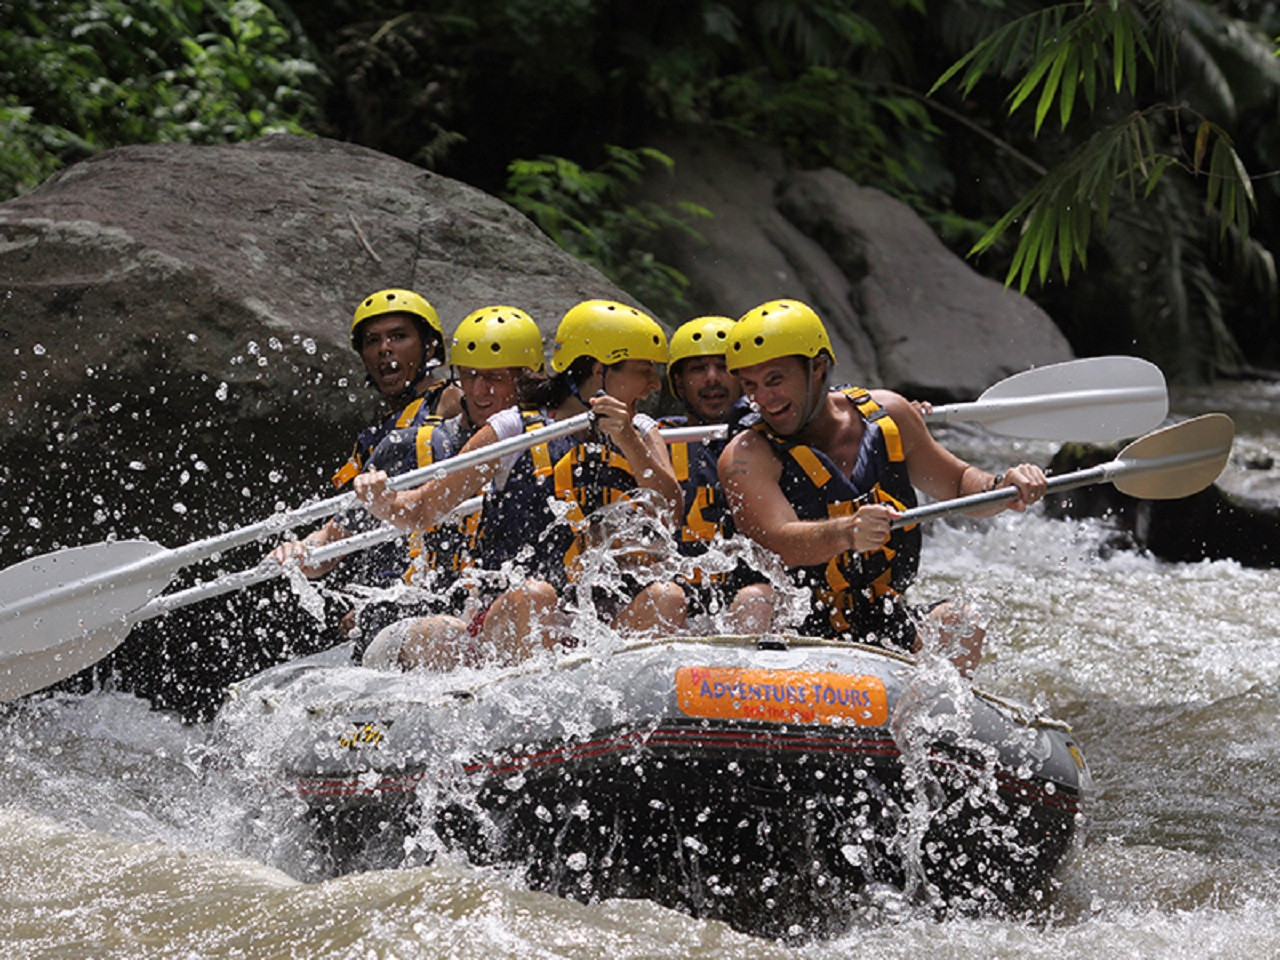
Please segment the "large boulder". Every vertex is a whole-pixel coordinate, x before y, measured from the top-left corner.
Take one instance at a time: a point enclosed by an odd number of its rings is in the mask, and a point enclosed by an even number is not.
[[[1061,518],[1106,517],[1127,544],[1144,549],[1161,559],[1179,562],[1231,559],[1249,567],[1280,568],[1280,466],[1269,452],[1259,447],[1254,437],[1237,438],[1231,458],[1216,482],[1192,496],[1171,500],[1139,500],[1121,493],[1109,484],[1095,484],[1046,501],[1048,515]],[[1058,475],[1112,461],[1121,453],[1121,445],[1063,444],[1048,467],[1051,473]]]
[[[586,297],[628,298],[599,273],[554,246],[521,214],[485,193],[373,151],[327,140],[280,136],[228,147],[143,146],[114,150],[72,167],[26,197],[0,204],[0,388],[9,396],[0,434],[5,449],[6,529],[0,552],[6,564],[25,551],[80,538],[86,521],[97,528],[89,536],[209,529],[243,511],[254,516],[317,489],[346,454],[355,432],[374,417],[377,401],[348,342],[351,311],[363,295],[388,285],[415,288],[435,304],[448,331],[469,311],[493,303],[519,304],[551,331],[566,308]],[[148,509],[139,516],[118,510],[122,492],[144,492]]]
[[[702,240],[673,234],[661,254],[690,278],[690,312],[737,316],[763,301],[784,296],[801,299],[813,306],[830,325],[841,379],[894,389],[916,398],[940,401],[972,399],[997,380],[1030,367],[1071,359],[1071,348],[1051,318],[1031,300],[981,275],[948,250],[923,220],[906,206],[878,190],[861,186],[834,170],[792,172],[768,149],[706,137],[662,145],[675,161],[674,172],[650,188],[653,199],[694,201],[708,208],[714,217],[696,224]]]
[[[557,248],[517,211],[480,191],[370,150],[326,140],[281,136],[227,148],[154,145],[113,150],[70,168],[29,195],[0,205],[0,389],[4,396],[0,567],[61,546],[138,535],[176,546],[333,492],[327,479],[348,454],[355,432],[374,418],[377,403],[348,340],[353,306],[367,293],[391,285],[417,289],[435,304],[448,331],[466,314],[483,305],[507,302],[527,309],[549,332],[567,308],[584,297],[628,298],[600,274]],[[294,650],[316,625],[298,621],[295,598],[262,587],[137,629],[107,668],[160,704],[205,711],[215,706],[226,682]],[[253,545],[221,560],[229,568],[254,563],[264,548]]]

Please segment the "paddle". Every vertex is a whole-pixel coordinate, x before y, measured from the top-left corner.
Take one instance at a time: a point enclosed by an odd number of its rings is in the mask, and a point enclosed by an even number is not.
[[[1008,378],[987,389],[977,401],[935,407],[924,419],[929,423],[976,422],[995,434],[1016,438],[1090,442],[1109,442],[1139,435],[1159,425],[1168,413],[1167,389],[1160,368],[1142,359],[1121,356],[1079,359],[1028,370]],[[725,426],[714,424],[701,426],[665,428],[660,432],[667,442],[697,441],[725,436]]]
[[[199,584],[181,591],[156,597],[148,602],[127,619],[129,626],[195,603],[219,596],[285,575],[288,569],[273,560],[265,559],[255,567]],[[310,551],[306,554],[306,563],[320,564],[341,558],[405,536],[403,531],[391,525],[384,525],[372,530],[364,532]],[[478,496],[464,501],[452,510],[445,519],[466,516],[480,511],[483,498]]]
[[[1193,495],[1214,482],[1227,463],[1234,437],[1234,423],[1228,416],[1214,413],[1201,416],[1148,434],[1127,445],[1115,460],[1092,467],[1049,478],[1047,492],[1056,493],[1110,481],[1121,492],[1140,499],[1175,499]],[[1019,494],[1012,486],[906,510],[891,522],[891,527],[898,528],[963,512],[987,504],[1015,498]]]
[[[959,420],[978,423],[994,433],[1015,438],[1071,440],[1085,442],[1110,442],[1144,433],[1164,421],[1168,411],[1167,392],[1163,375],[1157,366],[1134,357],[1111,356],[1080,359],[1033,369],[1016,374],[990,387],[974,402],[938,406],[925,416],[926,421],[944,423]]]
[[[160,595],[180,568],[309,522],[322,519],[359,504],[354,494],[347,493],[179,548],[169,549],[145,539],[109,542],[66,549],[24,561],[0,572],[0,701],[31,692],[66,678],[102,658],[126,637],[130,620],[151,598]],[[595,416],[588,412],[392,478],[387,485],[394,490],[410,488],[590,427]]]
[[[109,618],[83,636],[0,660],[0,702],[39,690],[89,666],[106,656],[125,639],[133,627],[144,621],[190,605],[286,575],[288,568],[265,558],[255,567],[145,601],[134,611]],[[402,537],[404,532],[390,524],[321,547],[308,553],[307,561],[317,563],[335,560]],[[459,517],[478,512],[482,497],[473,497],[458,505],[448,516]],[[74,632],[79,626],[69,628]]]

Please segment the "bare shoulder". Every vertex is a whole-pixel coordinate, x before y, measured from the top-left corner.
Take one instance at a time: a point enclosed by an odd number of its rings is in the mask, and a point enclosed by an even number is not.
[[[925,450],[938,451],[942,450],[926,425],[919,409],[902,395],[890,390],[873,390],[872,398],[890,415],[897,426],[908,454],[914,450]]]
[[[776,479],[780,474],[780,462],[770,444],[754,430],[745,430],[732,437],[718,459],[718,471],[722,482],[742,483],[748,475],[753,477],[772,476]]]
[[[898,392],[882,389],[869,391],[873,399],[884,409],[901,425],[918,422],[922,428],[924,423],[918,408]]]

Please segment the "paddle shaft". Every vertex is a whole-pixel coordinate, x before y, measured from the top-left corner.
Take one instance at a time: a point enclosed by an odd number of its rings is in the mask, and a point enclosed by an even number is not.
[[[398,491],[418,486],[500,458],[508,454],[521,452],[537,444],[587,429],[594,423],[594,414],[588,412],[458,455],[438,464],[432,464],[388,478],[388,489]],[[227,533],[173,549],[169,553],[180,566],[208,558],[231,548],[259,540],[271,534],[328,517],[361,504],[353,492],[329,498]]]
[[[1109,356],[1079,359],[1038,367],[1013,375],[988,388],[976,401],[936,406],[923,415],[927,423],[973,422],[996,434],[1029,439],[1109,442],[1145,433],[1154,428],[1167,416],[1168,400],[1164,376],[1154,364],[1133,357]],[[662,436],[669,442],[695,442],[724,436],[724,428],[717,424],[662,429]]]
[[[131,621],[135,623],[282,576],[288,568],[272,560],[264,560],[253,568],[193,586],[186,589],[154,598],[132,616]],[[306,563],[320,564],[345,557],[397,539],[406,534],[392,525],[384,525],[307,552]],[[464,501],[450,513],[448,519],[465,516],[476,512],[480,509],[483,498],[478,496]]]
[[[927,423],[946,423],[956,421],[983,423],[1000,421],[1012,413],[1021,415],[1054,412],[1066,409],[1086,411],[1093,408],[1108,407],[1121,403],[1141,403],[1159,401],[1166,396],[1164,388],[1156,386],[1140,386],[1077,390],[1066,390],[1044,395],[983,400],[937,406],[923,416]]]
[[[1049,478],[1046,493],[1059,493],[1105,482],[1112,482],[1125,476],[1159,472],[1222,458],[1222,450],[1194,450],[1160,457],[1133,459],[1120,458],[1100,465]],[[981,506],[1014,499],[1019,495],[1017,488],[1007,486],[907,510],[891,521],[891,528],[896,529],[968,511]]]
[[[109,568],[68,583],[61,583],[0,607],[0,619],[18,618],[38,610],[52,602],[84,597],[111,588],[118,583],[152,579],[165,579],[182,567],[214,556],[225,551],[310,522],[323,519],[360,503],[353,493],[339,495],[241,528],[177,548],[163,549],[143,559]],[[594,422],[594,415],[589,412],[456,456],[443,463],[430,465],[391,478],[387,486],[394,491],[409,488],[527,449],[535,444],[587,429]]]

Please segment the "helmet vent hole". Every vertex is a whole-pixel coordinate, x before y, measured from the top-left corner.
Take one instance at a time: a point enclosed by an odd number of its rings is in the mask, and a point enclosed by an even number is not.
[[[758,347],[763,346],[764,342],[763,336],[757,335],[754,339],[754,345]]]
[[[496,354],[501,352],[501,346],[496,343],[492,343],[490,347],[491,352]]]

